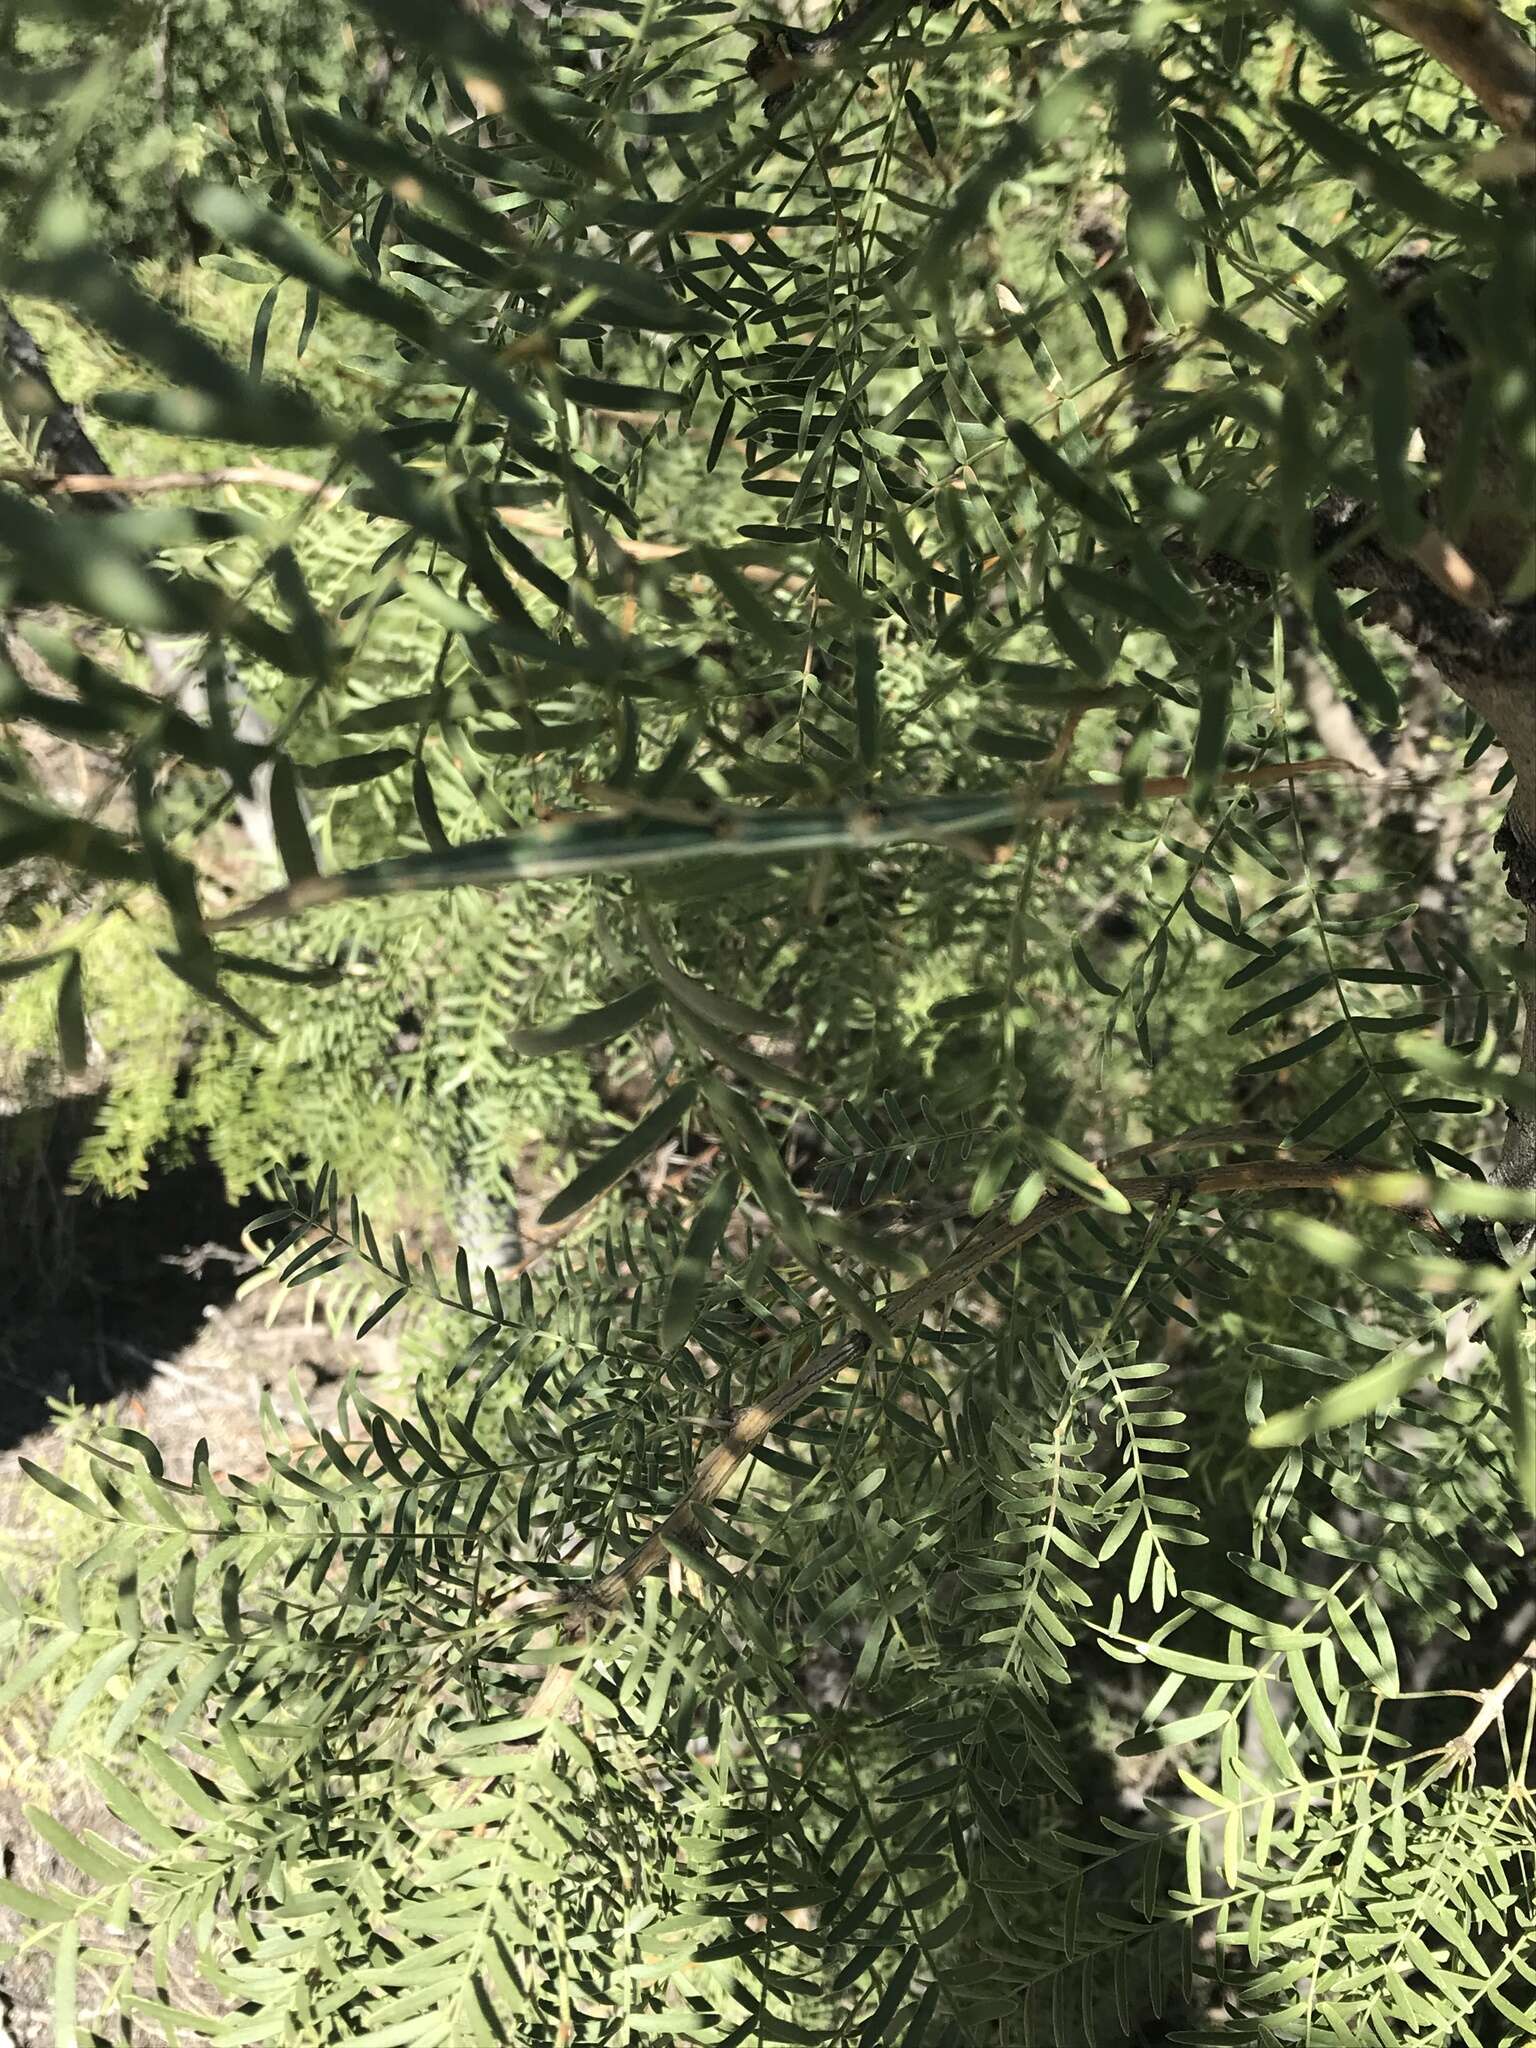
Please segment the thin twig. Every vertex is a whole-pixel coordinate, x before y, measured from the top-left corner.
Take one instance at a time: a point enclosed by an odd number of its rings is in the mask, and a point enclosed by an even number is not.
[[[338,502],[346,493],[343,488],[299,472],[259,463],[206,469],[168,471],[142,476],[99,475],[84,473],[53,475],[31,470],[0,470],[0,480],[30,488],[42,495],[88,496],[97,494],[148,495],[169,491],[235,485],[268,487],[312,495],[327,504]]]
[[[1448,1763],[1470,1763],[1481,1738],[1495,1722],[1501,1720],[1509,1697],[1524,1679],[1536,1677],[1536,1638],[1533,1638],[1499,1680],[1479,1695],[1480,1703],[1476,1713],[1463,1731],[1447,1747]]]
[[[739,810],[624,797],[624,810],[561,812],[508,838],[454,847],[446,857],[410,856],[332,875],[311,875],[204,922],[206,932],[227,931],[359,897],[461,886],[497,887],[514,882],[663,865],[706,850],[711,858],[795,858],[828,847],[868,858],[897,843],[945,844],[999,864],[1013,857],[1014,846],[976,837],[996,822],[980,813],[989,805],[1011,825],[1035,818],[1067,820],[1082,811],[1120,807],[1126,796],[1119,780],[1041,798],[1029,787],[974,794],[977,810],[961,823],[900,814],[894,797],[879,811],[856,808],[848,814],[789,809]],[[1214,778],[1213,788],[1262,787],[1325,774],[1358,774],[1347,762],[1325,756],[1232,771]],[[572,828],[616,827],[637,818],[697,829],[697,844],[645,840],[600,842],[595,835],[574,850],[564,836]],[[1191,777],[1149,778],[1141,787],[1140,800],[1158,801],[1187,795],[1196,785]],[[767,846],[749,827],[781,819],[790,821],[784,841]]]
[[[598,1578],[582,1597],[568,1625],[586,1631],[615,1613],[640,1583],[668,1561],[668,1541],[688,1531],[697,1510],[715,1503],[743,1463],[824,1384],[864,1358],[871,1341],[861,1333],[811,1351],[782,1384],[731,1417],[728,1434],[703,1457],[686,1494],[623,1563]],[[984,1221],[949,1259],[920,1281],[892,1296],[880,1309],[881,1320],[893,1330],[919,1323],[928,1311],[949,1300],[978,1275],[1047,1230],[1094,1206],[1089,1194],[1066,1190],[1047,1198],[1024,1220]],[[1345,1164],[1283,1159],[1235,1162],[1191,1174],[1107,1178],[1133,1206],[1204,1201],[1217,1194],[1248,1192],[1267,1194],[1305,1190],[1332,1191],[1361,1171],[1358,1161]],[[564,1714],[571,1702],[573,1673],[568,1665],[551,1666],[527,1712],[530,1718]]]

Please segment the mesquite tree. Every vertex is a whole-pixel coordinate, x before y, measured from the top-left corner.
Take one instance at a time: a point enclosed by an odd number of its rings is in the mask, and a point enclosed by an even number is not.
[[[242,364],[87,243],[40,173],[9,256],[8,411],[29,452],[0,495],[7,619],[0,847],[16,874],[6,988],[54,1004],[64,1061],[90,1057],[94,952],[129,920],[206,1029],[288,1033],[334,1005],[385,1008],[414,973],[423,1032],[471,990],[475,1053],[439,1076],[484,1128],[505,1068],[565,1059],[603,1076],[609,1128],[588,1127],[517,1270],[413,1254],[314,1156],[275,1162],[264,1242],[275,1281],[325,1289],[365,1326],[415,1314],[439,1361],[391,1408],[360,1384],[257,1479],[103,1427],[80,1483],[35,1475],[101,1533],[83,1564],[9,1609],[19,1686],[76,1657],[67,1717],[106,1697],[120,1754],[90,1766],[124,1839],[56,1834],[81,1884],[0,1897],[57,1956],[58,2003],[186,2041],[540,2043],[1524,2042],[1536,2024],[1530,1763],[1536,1415],[1531,1346],[1536,918],[1536,413],[1531,360],[1536,59],[1488,0],[1032,14],[999,0],[741,29],[717,0],[540,10],[371,2],[381,35],[418,67],[398,126],[289,94],[238,179],[186,195],[210,253],[366,334],[354,406],[325,405],[267,349],[270,293]],[[73,414],[24,323],[33,300],[69,307],[141,377]],[[112,475],[113,426],[251,444],[246,471]],[[342,510],[369,517],[377,552],[342,599],[320,602],[305,571],[307,535]],[[254,557],[207,501],[242,476],[273,487]],[[570,996],[519,974],[517,945],[566,917]],[[375,658],[395,607],[427,621],[432,656],[407,675]],[[72,807],[46,769],[55,743],[93,747],[104,779]],[[190,1934],[204,1987],[172,2009],[165,1959]],[[259,812],[281,880],[237,829]]]

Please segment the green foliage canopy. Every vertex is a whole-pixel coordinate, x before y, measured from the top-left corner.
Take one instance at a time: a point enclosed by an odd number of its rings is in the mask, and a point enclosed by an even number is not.
[[[818,44],[784,37],[746,80],[720,8],[623,6],[549,21],[373,4],[382,31],[427,46],[399,126],[291,98],[243,175],[188,199],[218,254],[367,327],[368,403],[325,403],[254,344],[237,360],[79,240],[68,208],[38,204],[5,286],[67,305],[140,367],[95,409],[127,427],[312,452],[379,544],[345,603],[318,603],[300,552],[318,492],[240,556],[192,516],[0,497],[6,599],[57,681],[5,683],[18,732],[106,724],[130,794],[115,823],[65,808],[18,741],[0,800],[0,853],[69,877],[3,971],[50,993],[66,1058],[85,1057],[91,1013],[80,922],[154,904],[162,970],[244,1031],[264,1022],[246,986],[374,971],[389,924],[432,902],[448,963],[487,905],[580,902],[599,970],[592,998],[492,1010],[490,1059],[570,1059],[606,1045],[632,1096],[544,1210],[581,1233],[514,1283],[390,1247],[323,1158],[277,1181],[268,1262],[281,1284],[339,1286],[368,1325],[421,1303],[442,1351],[399,1414],[356,1385],[257,1481],[221,1474],[207,1445],[182,1475],[131,1430],[101,1432],[85,1486],[36,1475],[102,1534],[49,1611],[13,1602],[20,1685],[84,1647],[63,1723],[106,1694],[134,1765],[97,1778],[141,1850],[68,1838],[81,1889],[0,1897],[55,1942],[61,2012],[89,1968],[134,2022],[228,2042],[1096,2042],[1113,2036],[1269,2043],[1523,2042],[1533,2025],[1530,1655],[1500,1633],[1528,1595],[1536,1480],[1528,1185],[1489,1182],[1470,1155],[1497,1100],[1530,1126],[1532,1073],[1512,1056],[1524,961],[1456,903],[1425,914],[1422,866],[1316,745],[1325,720],[1366,754],[1412,710],[1416,660],[1440,679],[1425,742],[1480,815],[1469,866],[1491,880],[1489,795],[1532,799],[1512,697],[1529,644],[1536,416],[1523,326],[1536,260],[1520,175],[1462,176],[1487,137],[1417,48],[1337,10],[1053,17],[878,5]],[[218,871],[213,826],[253,786],[230,689],[268,689],[277,729],[260,750],[281,886],[250,892]],[[104,665],[191,644],[204,709],[172,714]],[[432,663],[381,682],[368,650],[395,606],[432,621]],[[175,2010],[135,1964],[191,1932],[207,2009]],[[1475,1698],[1434,1681],[1468,1639]],[[1510,763],[1493,791],[1471,779],[1497,739]],[[88,1620],[81,1586],[115,1588],[111,1621]],[[40,611],[91,629],[38,639]]]

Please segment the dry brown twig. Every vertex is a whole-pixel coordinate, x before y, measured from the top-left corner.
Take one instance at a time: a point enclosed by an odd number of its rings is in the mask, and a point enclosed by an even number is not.
[[[0,470],[0,481],[20,485],[44,496],[149,495],[175,490],[236,486],[267,487],[311,495],[330,505],[345,496],[344,489],[303,473],[261,463],[196,470],[177,470],[139,476],[102,475],[79,473],[56,475],[34,470]]]
[[[1510,1697],[1523,1680],[1529,1679],[1536,1683],[1536,1639],[1532,1639],[1499,1680],[1478,1695],[1478,1709],[1466,1728],[1447,1746],[1446,1765],[1471,1765],[1478,1742],[1491,1726],[1501,1721]]]
[[[619,1610],[638,1585],[668,1562],[670,1541],[688,1532],[697,1509],[711,1506],[754,1452],[824,1385],[865,1358],[871,1340],[859,1332],[836,1343],[812,1349],[781,1384],[731,1417],[725,1435],[705,1454],[685,1495],[623,1563],[596,1579],[565,1620],[565,1633],[584,1639]],[[1063,1190],[1042,1201],[1026,1219],[985,1221],[933,1272],[892,1296],[878,1312],[893,1331],[919,1323],[928,1311],[948,1301],[981,1273],[1049,1229],[1094,1206],[1089,1194]],[[1288,1158],[1234,1162],[1186,1174],[1124,1176],[1116,1172],[1105,1176],[1133,1207],[1181,1206],[1223,1194],[1334,1191],[1369,1169],[1357,1161],[1345,1164]],[[575,1671],[567,1663],[551,1665],[526,1713],[530,1721],[567,1714],[573,1704]],[[1107,1165],[1181,1142],[1187,1147],[1223,1142],[1224,1133],[1210,1131],[1117,1155]]]

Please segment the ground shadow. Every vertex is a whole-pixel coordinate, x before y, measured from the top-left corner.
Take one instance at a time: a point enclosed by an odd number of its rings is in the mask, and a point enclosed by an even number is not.
[[[51,1426],[50,1402],[71,1400],[89,1406],[147,1387],[157,1368],[197,1338],[209,1308],[228,1304],[240,1279],[240,1231],[264,1204],[231,1204],[217,1170],[202,1152],[153,1174],[140,1195],[113,1201],[75,1187],[71,1169],[99,1107],[99,1097],[84,1096],[0,1119],[0,1452]]]

